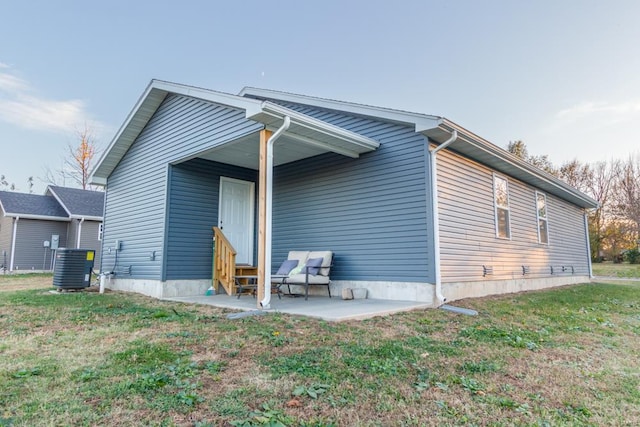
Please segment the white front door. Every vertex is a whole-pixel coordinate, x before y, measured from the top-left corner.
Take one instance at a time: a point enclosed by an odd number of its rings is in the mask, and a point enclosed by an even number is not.
[[[248,264],[253,265],[254,199],[254,183],[225,177],[220,177],[220,192],[218,225],[226,237],[237,252],[236,259],[236,264]]]

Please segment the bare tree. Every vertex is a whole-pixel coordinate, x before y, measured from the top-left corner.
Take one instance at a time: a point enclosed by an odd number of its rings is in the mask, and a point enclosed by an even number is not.
[[[521,140],[514,141],[509,141],[507,148],[507,151],[519,158],[519,159],[527,161],[528,157],[529,157],[527,148],[525,143]]]
[[[588,164],[582,164],[579,160],[575,159],[565,163],[558,169],[558,177],[573,187],[583,192],[588,192],[588,187],[593,177],[592,175],[592,171]]]
[[[605,230],[608,221],[612,218],[611,213],[611,198],[620,166],[618,161],[613,160],[609,163],[605,162],[598,162],[591,165],[586,173],[589,178],[585,189],[588,194],[599,203],[599,207],[591,212],[589,216],[590,234],[590,240],[593,259],[599,259],[603,254],[603,249]]]
[[[0,188],[4,191],[15,191],[16,188],[14,183],[9,183],[6,178],[5,175],[0,175]]]
[[[638,238],[640,230],[640,155],[631,155],[626,161],[620,163],[615,189],[614,213],[616,217],[631,224],[631,231],[635,240]]]
[[[90,129],[86,125],[83,130],[77,132],[77,136],[79,143],[75,146],[70,143],[67,147],[67,156],[63,159],[62,169],[52,171],[49,167],[45,168],[45,176],[44,181],[51,184],[66,186],[71,183],[84,189],[92,189],[88,182],[93,160],[97,151],[97,146]]]
[[[546,172],[557,176],[558,172],[556,168],[550,160],[548,155],[529,155],[526,144],[521,140],[514,141],[510,141],[507,147],[507,151],[519,158]]]

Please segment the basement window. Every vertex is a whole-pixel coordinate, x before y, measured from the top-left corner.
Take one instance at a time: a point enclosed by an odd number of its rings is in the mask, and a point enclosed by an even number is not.
[[[545,244],[549,244],[548,233],[548,220],[547,215],[546,196],[545,194],[536,192],[537,217],[538,227],[538,235],[539,243]]]
[[[508,180],[502,177],[494,174],[494,194],[495,214],[496,236],[499,238],[510,239],[510,218],[509,195]]]

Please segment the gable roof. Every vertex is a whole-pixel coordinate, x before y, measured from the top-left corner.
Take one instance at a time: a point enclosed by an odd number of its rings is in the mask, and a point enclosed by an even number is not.
[[[70,218],[84,218],[88,220],[92,220],[101,221],[104,214],[104,192],[86,190],[73,188],[54,186],[49,186],[48,191],[58,202],[66,212]]]
[[[245,111],[245,118],[265,124],[265,128],[277,128],[283,124],[285,115],[290,117],[291,125],[287,131],[288,135],[310,144],[312,141],[323,149],[354,157],[362,153],[377,149],[379,145],[378,141],[272,103],[217,91],[153,79],[150,83],[103,154],[91,174],[90,183],[98,185],[106,185],[107,179],[155,113],[168,94],[175,94],[187,96]]]
[[[245,87],[238,95],[255,99],[281,101],[295,103],[341,112],[345,112],[360,116],[376,118],[395,123],[400,123],[413,126],[416,132],[425,135],[431,142],[441,143],[447,140],[455,129],[459,136],[448,148],[489,167],[584,208],[595,208],[599,205],[594,199],[570,186],[558,178],[534,166],[492,143],[482,138],[459,125],[443,117],[335,100],[259,88]]]
[[[0,191],[0,206],[4,212],[4,216],[25,218],[30,219],[38,219],[64,221],[69,221],[68,215],[54,197],[50,196],[20,193],[12,192]]]

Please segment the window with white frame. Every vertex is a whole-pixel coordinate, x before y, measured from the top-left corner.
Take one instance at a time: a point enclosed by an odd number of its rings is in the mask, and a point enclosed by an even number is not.
[[[538,225],[538,235],[539,243],[548,244],[548,224],[547,211],[546,196],[545,194],[536,192],[537,219]]]
[[[100,242],[103,238],[103,223],[100,223],[98,229],[98,239]]]
[[[504,178],[494,174],[494,192],[495,214],[496,236],[500,238],[510,239],[510,217],[508,181]]]

